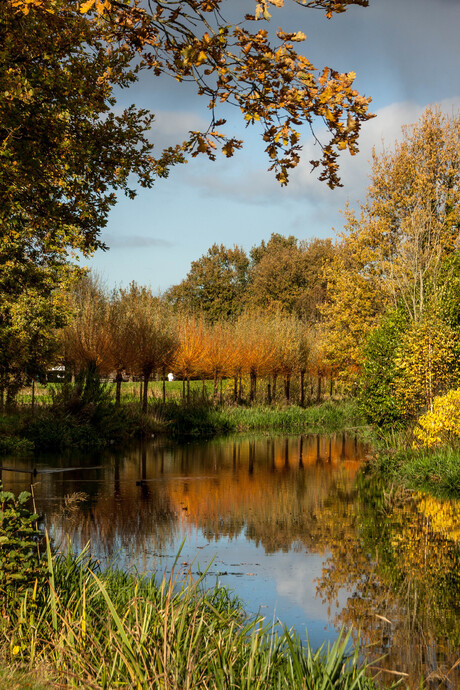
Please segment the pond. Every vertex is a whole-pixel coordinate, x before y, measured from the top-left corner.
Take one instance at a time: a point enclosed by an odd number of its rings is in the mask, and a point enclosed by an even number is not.
[[[81,549],[89,540],[93,556],[144,573],[168,574],[175,563],[176,570],[198,574],[208,566],[207,582],[212,586],[217,578],[243,600],[246,610],[294,628],[315,647],[334,639],[342,626],[359,631],[366,658],[392,673],[383,675],[387,681],[402,678],[405,686],[417,688],[421,677],[427,678],[425,687],[460,688],[460,665],[453,668],[460,656],[460,502],[445,502],[395,489],[389,492],[363,472],[366,449],[354,438],[343,434],[332,436],[240,436],[180,444],[156,439],[124,449],[89,455],[48,455],[29,460],[5,460],[3,464],[23,471],[37,467],[38,473],[33,479],[36,505],[57,544],[64,546],[68,534],[75,549]],[[16,492],[29,488],[29,475],[15,471],[2,471],[4,487]]]

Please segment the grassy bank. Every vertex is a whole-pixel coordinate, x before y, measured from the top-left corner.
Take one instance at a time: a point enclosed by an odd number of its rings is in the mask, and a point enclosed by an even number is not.
[[[18,406],[14,414],[0,416],[0,453],[14,453],[21,454],[35,450],[49,450],[69,448],[95,448],[122,443],[134,437],[149,437],[161,434],[173,437],[209,437],[219,434],[244,431],[273,431],[291,433],[329,433],[358,426],[362,423],[354,401],[327,401],[321,404],[304,407],[284,404],[241,406],[226,403],[214,405],[195,396],[192,401],[151,399],[146,413],[142,413],[138,402],[124,402],[118,406],[114,402],[111,388],[97,382],[90,390],[70,386],[55,390],[50,403],[37,405],[34,410],[27,406]]]
[[[162,422],[166,431],[174,436],[189,435],[199,436],[219,433],[249,431],[271,431],[314,433],[329,433],[359,426],[362,422],[354,401],[328,402],[304,408],[297,406],[266,406],[258,405],[250,407],[225,405],[216,407],[199,403],[188,405],[167,405],[158,407],[158,420]]]
[[[460,498],[460,447],[439,447],[430,449],[422,448],[416,449],[412,447],[412,436],[409,430],[378,432],[368,428],[365,432],[366,440],[373,449],[373,457],[369,464],[369,471],[381,476],[387,484],[394,484],[406,489],[427,492],[439,498]]]
[[[439,498],[451,498],[460,499],[460,449],[442,448],[435,450],[414,450],[407,448],[393,451],[378,451],[370,465],[371,471],[380,474],[388,484],[392,483],[411,490],[417,490],[427,492]]]
[[[314,652],[308,645],[304,647],[292,632],[275,633],[260,619],[247,619],[239,603],[230,597],[225,589],[218,587],[210,591],[202,590],[199,581],[163,580],[158,586],[153,581],[118,572],[100,573],[94,570],[94,564],[85,565],[70,558],[54,562],[51,575],[53,587],[45,586],[36,601],[31,597],[21,603],[21,617],[12,615],[2,626],[3,647],[4,665],[17,673],[37,669],[37,687],[126,688],[164,688],[179,690],[187,688],[243,689],[270,688],[303,689],[372,689],[374,685],[365,667],[359,664],[357,654],[348,655],[348,637],[341,637],[330,649]]]

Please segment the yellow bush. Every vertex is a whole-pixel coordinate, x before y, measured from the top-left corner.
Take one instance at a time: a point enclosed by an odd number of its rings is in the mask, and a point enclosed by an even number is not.
[[[456,437],[460,438],[460,389],[456,390],[452,390],[442,396],[436,396],[433,400],[433,410],[427,412],[420,417],[414,430],[414,447],[424,446],[431,447],[437,444],[445,444],[452,440]]]

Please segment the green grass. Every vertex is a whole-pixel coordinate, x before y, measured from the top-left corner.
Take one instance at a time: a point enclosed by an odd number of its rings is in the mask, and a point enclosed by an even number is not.
[[[163,578],[161,582],[114,570],[100,572],[96,563],[84,555],[53,558],[48,544],[49,582],[29,592],[3,615],[0,627],[4,677],[12,677],[7,687],[14,688],[69,687],[112,689],[121,688],[182,690],[200,688],[218,690],[296,689],[303,690],[370,690],[375,687],[366,667],[360,663],[357,650],[349,654],[349,636],[342,635],[329,648],[313,651],[308,644],[303,646],[293,631],[277,632],[261,618],[248,618],[238,601],[219,585],[210,590],[203,589],[203,576],[195,582],[191,576]]]
[[[377,431],[370,429],[364,431],[365,440],[374,448],[373,457],[369,464],[370,471],[380,476],[388,484],[396,484],[406,489],[427,492],[439,498],[460,498],[460,447],[441,447],[430,449],[412,448],[412,436],[410,428],[406,430],[395,430]]]
[[[161,394],[161,382],[152,382],[147,414],[141,412],[138,394],[138,384],[125,383],[121,406],[116,407],[114,400],[112,384],[96,383],[90,399],[75,386],[55,386],[50,404],[41,402],[46,398],[37,396],[37,404],[33,412],[28,404],[18,406],[14,414],[0,416],[0,454],[22,454],[36,450],[49,450],[69,448],[99,448],[114,442],[120,444],[132,438],[163,434],[174,437],[206,437],[233,432],[268,431],[295,433],[328,433],[362,426],[362,421],[354,401],[327,401],[321,404],[302,408],[297,405],[275,404],[269,406],[261,404],[235,406],[231,403],[216,404],[202,399],[202,381],[194,381],[191,390],[190,402],[184,401],[177,395],[173,400],[169,394],[165,403],[152,393]],[[180,381],[166,382],[172,390],[178,391],[183,385]],[[212,383],[207,382],[208,394]]]
[[[382,475],[387,482],[397,483],[405,488],[427,492],[439,498],[460,498],[460,449],[445,448],[434,450],[403,450],[390,454],[380,454],[373,463],[373,470]]]
[[[230,432],[271,431],[314,433],[330,433],[340,430],[355,428],[361,425],[362,421],[354,401],[329,402],[305,408],[294,405],[288,406],[268,406],[256,405],[249,407],[229,405],[215,406],[198,401],[190,404],[162,403],[151,406],[151,413],[157,425],[157,431],[163,431],[173,436],[208,436]]]

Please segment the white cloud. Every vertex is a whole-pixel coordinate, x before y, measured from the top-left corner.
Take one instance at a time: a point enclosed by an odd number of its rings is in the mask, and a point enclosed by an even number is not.
[[[155,119],[150,130],[149,138],[154,144],[157,150],[165,147],[181,143],[188,137],[188,132],[191,130],[197,131],[206,129],[209,123],[201,116],[192,112],[184,111],[161,111],[155,111]]]
[[[289,186],[281,190],[273,175],[261,167],[256,168],[252,167],[248,156],[243,154],[242,164],[230,166],[228,161],[213,166],[212,173],[200,174],[190,170],[186,177],[187,184],[200,189],[204,196],[221,196],[242,202],[264,204],[268,201],[279,203],[288,200],[296,200],[303,199],[319,212],[324,206],[324,212],[332,206],[343,207],[348,198],[353,203],[358,200],[364,200],[371,166],[372,150],[375,146],[377,153],[385,146],[391,148],[402,135],[402,125],[416,123],[425,107],[409,101],[390,104],[375,111],[376,117],[364,124],[361,130],[359,141],[360,152],[353,157],[345,152],[340,156],[340,176],[344,187],[330,190],[324,182],[319,182],[316,171],[311,171],[309,160],[320,157],[320,152],[312,137],[304,145],[301,164],[291,173]],[[449,113],[460,108],[460,98],[451,98],[437,104],[444,111]],[[326,130],[316,132],[319,141],[326,141]],[[236,168],[239,174],[233,173]]]

